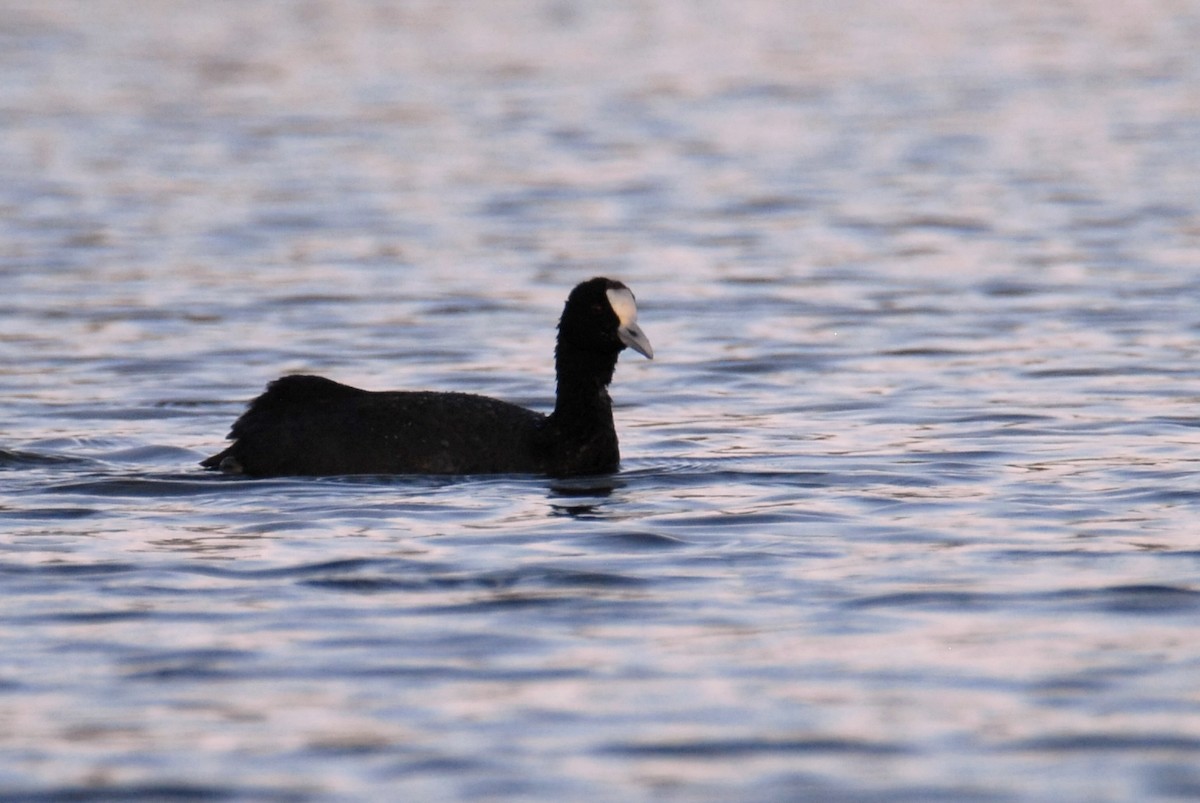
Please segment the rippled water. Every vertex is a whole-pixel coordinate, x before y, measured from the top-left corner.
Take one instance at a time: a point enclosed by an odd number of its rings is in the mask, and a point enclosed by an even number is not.
[[[1200,8],[1193,3],[745,2],[406,4],[334,1],[189,4],[43,0],[0,5],[0,668],[0,799],[1162,800],[1200,797],[1200,362]],[[595,273],[620,277],[636,291],[657,359],[623,358],[613,389],[625,461],[616,476],[559,483],[538,478],[237,480],[200,472],[245,402],[278,374],[311,371],[364,387],[482,391],[546,410],[551,402],[553,323],[572,284]]]

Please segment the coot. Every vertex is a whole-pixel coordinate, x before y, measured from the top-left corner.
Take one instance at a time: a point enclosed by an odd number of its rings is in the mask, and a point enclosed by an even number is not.
[[[619,354],[626,346],[652,359],[652,345],[638,325],[634,294],[623,283],[598,276],[573,288],[559,322],[555,355],[557,391],[554,411],[548,416],[495,398],[456,392],[371,392],[316,376],[292,375],[271,382],[264,393],[252,401],[228,434],[233,445],[201,462],[206,468],[258,477],[294,475],[532,473],[565,476],[607,473],[618,468],[619,452],[608,390]]]

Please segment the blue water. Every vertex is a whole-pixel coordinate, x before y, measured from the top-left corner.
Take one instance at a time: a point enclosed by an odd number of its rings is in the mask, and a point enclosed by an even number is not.
[[[1200,94],[1200,8],[1193,3],[745,2],[398,4],[379,2],[101,3],[40,0],[0,8],[0,800],[525,800],[1120,801],[1200,798]],[[248,400],[281,373],[312,372],[364,387],[479,391],[545,410],[551,405],[554,324],[570,286],[599,273],[631,285],[657,359],[624,355],[612,387],[624,461],[618,475],[562,482],[530,477],[237,480],[199,471]]]

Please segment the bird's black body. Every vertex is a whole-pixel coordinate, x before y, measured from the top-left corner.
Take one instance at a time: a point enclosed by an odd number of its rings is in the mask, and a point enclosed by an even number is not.
[[[202,462],[205,467],[254,476],[376,474],[462,474],[533,473],[560,476],[606,473],[618,468],[619,452],[608,389],[619,353],[628,345],[651,357],[652,350],[638,327],[632,294],[620,283],[597,277],[573,289],[560,320],[556,351],[557,393],[555,409],[549,416],[492,398],[464,393],[365,391],[316,376],[288,376],[272,382],[232,426],[230,447]]]

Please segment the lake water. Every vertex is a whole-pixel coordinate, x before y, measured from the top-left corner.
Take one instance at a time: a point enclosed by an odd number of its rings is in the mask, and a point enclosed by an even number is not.
[[[1122,801],[1200,798],[1200,7],[1194,2],[686,2],[172,2],[13,0],[0,14],[0,800],[521,800]],[[569,288],[594,274],[621,278],[635,290],[656,360],[624,354],[612,389],[624,460],[618,475],[564,482],[528,477],[233,480],[199,471],[247,400],[279,374],[308,371],[364,387],[477,391],[547,410],[552,400],[553,327]]]

